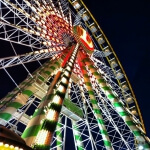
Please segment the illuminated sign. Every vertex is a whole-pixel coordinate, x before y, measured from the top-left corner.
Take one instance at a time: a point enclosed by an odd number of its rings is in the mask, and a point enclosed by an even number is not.
[[[80,26],[76,26],[75,28],[74,26],[74,31],[77,36],[78,40],[80,40],[79,43],[80,41],[82,45],[88,50],[93,51],[94,50],[94,46],[91,38],[89,34],[87,34],[89,33],[85,31],[87,30],[85,30],[81,27]]]

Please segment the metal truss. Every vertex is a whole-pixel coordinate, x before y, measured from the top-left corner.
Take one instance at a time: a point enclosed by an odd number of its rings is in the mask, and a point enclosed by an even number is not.
[[[0,39],[10,42],[15,56],[11,56],[0,58],[0,69],[6,70],[5,68],[16,66],[22,64],[29,63],[43,59],[57,57],[57,55],[62,54],[66,46],[63,38],[69,35],[72,36],[72,30],[69,34],[67,31],[72,29],[72,25],[80,25],[89,32],[91,36],[96,49],[98,49],[98,42],[93,38],[94,36],[88,28],[87,23],[91,28],[92,24],[88,19],[85,24],[82,17],[86,10],[85,8],[77,10],[77,14],[72,8],[67,0],[56,0],[58,1],[51,0],[47,1],[45,0],[41,1],[33,0],[32,1],[24,0],[20,3],[20,1],[16,0],[12,2],[7,0],[0,0]],[[83,82],[83,76],[77,61],[74,65],[73,74],[69,82],[70,86],[67,90],[66,97],[79,108],[83,114],[82,118],[78,116],[74,112],[63,106],[61,113],[59,122],[61,126],[55,133],[51,145],[51,150],[54,150],[58,148],[57,141],[58,140],[56,132],[59,131],[62,135],[63,140],[61,144],[63,150],[67,149],[68,144],[72,143],[72,149],[78,150],[78,143],[74,136],[73,121],[75,122],[82,138],[82,143],[85,150],[89,149],[96,150],[106,150],[100,130],[90,100],[85,84],[81,89],[81,82]],[[88,75],[100,110],[101,110],[103,119],[114,150],[136,150],[135,139],[133,134],[105,95],[95,78],[89,71]],[[118,86],[117,78],[112,68],[108,67],[104,60],[110,53],[99,50],[95,50],[93,54],[89,58],[93,61],[93,65],[97,68],[98,73],[102,74],[108,85],[112,90],[114,95],[118,97],[123,106],[137,123],[141,124],[138,118],[133,115],[130,110],[127,109],[127,105],[125,95],[131,97],[129,93],[124,90],[119,84]],[[19,135],[21,135],[30,120],[30,118],[38,107],[43,95],[43,98],[46,91],[45,89],[40,98],[34,93],[28,100],[26,104],[17,110],[17,111],[9,121],[0,122],[3,125],[12,130]],[[11,92],[9,92],[7,96],[2,99],[0,104],[6,102],[0,109],[0,110],[4,110],[7,103],[14,100],[17,94],[27,87],[26,83],[35,85],[37,81],[36,80],[39,76],[38,71],[45,67],[41,67],[33,73],[29,73],[29,76]],[[30,48],[30,52],[19,55],[11,43],[15,43],[21,46]],[[64,19],[65,22],[69,24],[69,26],[67,30],[61,28],[62,25],[55,25],[56,23],[54,19],[56,16]],[[48,87],[53,77],[48,78],[42,85],[38,85],[38,92],[42,91],[44,86]],[[77,116],[78,120],[73,120],[73,116]],[[102,36],[98,33],[95,33],[96,37]],[[75,4],[76,0],[71,2]],[[50,18],[49,15],[53,15]]]
[[[53,57],[53,56],[62,52],[63,51],[51,51],[50,53],[48,49],[43,49],[45,50],[35,51],[30,53],[14,56],[10,57],[0,58],[0,69],[4,68],[11,67],[18,65],[27,63],[35,61],[44,59]]]

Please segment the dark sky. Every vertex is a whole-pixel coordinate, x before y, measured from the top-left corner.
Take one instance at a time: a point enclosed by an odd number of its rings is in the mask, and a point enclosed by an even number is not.
[[[116,53],[128,77],[134,91],[141,110],[144,121],[148,136],[150,137],[150,121],[149,117],[150,113],[150,100],[149,96],[150,92],[150,49],[149,45],[150,41],[150,1],[148,0],[91,0],[83,0],[96,19],[110,42]]]

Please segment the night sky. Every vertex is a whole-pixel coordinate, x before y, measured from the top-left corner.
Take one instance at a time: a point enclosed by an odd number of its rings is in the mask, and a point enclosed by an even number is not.
[[[83,0],[97,21],[107,37],[115,51],[128,77],[131,84],[141,110],[145,125],[148,137],[150,137],[150,121],[149,117],[150,113],[150,100],[149,96],[150,90],[149,85],[150,87],[150,49],[149,45],[150,41],[150,1],[146,0],[114,0],[95,0],[89,1],[91,0]]]

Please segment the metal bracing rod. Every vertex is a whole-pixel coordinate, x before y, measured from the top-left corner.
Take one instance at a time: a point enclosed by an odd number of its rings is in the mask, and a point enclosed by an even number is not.
[[[33,78],[32,74],[30,72],[27,68],[23,63],[20,58],[18,58],[20,62],[21,65],[22,63],[22,65],[28,73],[30,76],[31,77]],[[12,48],[15,54],[16,56],[17,54],[14,47],[12,43],[10,42]]]
[[[73,137],[75,146],[75,150],[78,150],[78,148],[75,138],[74,134]],[[71,128],[72,130],[73,133],[73,127]]]
[[[10,67],[17,65],[31,62],[43,59],[49,58],[55,55],[56,54],[58,54],[62,52],[63,51],[53,51],[49,49],[45,49],[41,50],[28,53],[15,56],[8,57],[2,58],[0,58],[0,69]]]
[[[30,74],[26,67],[25,66],[22,62],[18,56],[17,60],[18,58],[17,64],[19,64],[21,63],[25,68],[29,74]],[[14,60],[11,60],[11,62],[7,63],[6,66],[2,66],[5,67],[7,66],[7,68],[9,64],[10,66],[10,64],[14,62],[12,61],[16,61],[16,59],[12,59]],[[15,53],[16,54],[15,50],[12,44],[11,42],[11,44]],[[2,63],[2,59],[1,62],[2,65],[4,62]],[[29,62],[29,59],[26,60]],[[24,59],[25,58],[21,59],[24,60]],[[32,54],[31,52],[30,54]],[[41,49],[41,51],[42,51],[42,50]],[[36,52],[35,51],[35,53],[36,53]],[[27,55],[27,57],[28,57],[28,56]],[[19,62],[20,63],[18,63],[18,62]],[[13,65],[14,65],[14,64],[13,63]]]
[[[8,8],[8,7],[11,12],[14,13],[22,22],[25,23],[25,25],[26,25],[32,29],[33,29],[33,31],[37,32],[34,30],[34,28],[32,28],[32,26],[30,26],[30,24],[27,24],[25,20],[23,20],[23,18],[20,17],[19,14],[16,13],[12,8],[14,8],[15,10],[17,10],[17,7],[15,5],[12,5],[12,3],[9,2],[9,1],[3,1],[3,0],[0,1]],[[7,4],[9,4],[8,6]],[[3,18],[4,18],[4,15]],[[9,5],[11,5],[9,6]],[[10,7],[10,6],[12,6]],[[11,8],[11,7],[13,7]],[[20,12],[20,11],[19,11]],[[22,13],[22,12],[21,12]]]
[[[61,98],[57,93],[60,93],[54,88],[58,88],[58,90],[63,90],[61,87],[67,82],[68,84],[68,77],[70,70],[71,65],[73,68],[73,63],[76,57],[76,55],[78,48],[79,45],[77,44],[74,50],[74,45],[69,52],[68,54],[66,50],[67,56],[67,57],[69,60],[68,64],[66,60],[61,64],[63,66],[61,67],[66,67],[66,68],[62,74],[61,79],[62,77],[62,82],[60,78],[59,78],[61,74],[61,71],[58,72],[53,81],[53,83],[48,91],[46,98],[48,98],[48,100],[44,98],[44,101],[41,102],[43,103],[41,107],[41,108],[38,109],[39,113],[38,114],[35,112],[34,118],[33,118],[31,123],[30,124],[24,132],[22,136],[25,140],[26,138],[26,142],[28,145],[32,145],[34,141],[35,142],[39,143],[40,142],[46,142],[43,146],[49,147],[50,142],[46,141],[52,139],[52,135],[53,135],[51,130],[49,131],[48,129],[48,133],[49,134],[45,133],[44,127],[50,127],[44,125],[47,125],[42,123],[43,124],[42,127],[41,126],[39,118],[40,116],[47,117],[43,120],[47,122],[45,123],[49,123],[52,125],[52,129],[55,130],[54,126],[53,122],[56,123],[58,122],[54,121],[53,120],[55,118],[55,114],[53,117],[54,112],[55,113],[57,118],[60,108],[58,111],[57,109],[58,107],[53,107],[54,105],[59,106],[61,102]],[[36,137],[34,132],[28,132],[28,128],[34,128],[34,125],[37,125],[37,127],[41,127],[36,130],[37,136]],[[39,134],[45,134],[48,136],[50,135],[47,140],[45,139],[46,137],[43,139],[40,138],[42,137],[37,135]],[[44,111],[45,109],[46,113],[41,113],[39,112]],[[35,147],[38,147],[38,144],[35,143]],[[52,117],[52,119],[51,118],[49,122],[49,118]],[[74,53],[71,55],[72,51]],[[54,93],[56,93],[57,94],[55,96]],[[50,102],[51,98],[53,100]],[[55,87],[53,86],[58,85]],[[53,112],[51,114],[50,112]],[[34,134],[34,136],[32,135],[33,134]],[[70,60],[69,58],[70,56]],[[49,111],[48,110],[49,107]],[[27,141],[28,139],[28,143]],[[55,109],[56,108],[56,111]],[[39,121],[36,121],[37,120]],[[39,138],[41,139],[38,139]]]
[[[129,112],[131,116],[131,114],[135,121],[136,120],[136,122],[138,122],[141,125],[142,125],[141,122],[139,121],[139,119],[137,119],[137,117],[130,112]],[[99,87],[99,91],[100,93],[104,93],[100,90],[100,87],[99,84],[97,83],[97,81],[95,81],[96,83],[95,83],[96,85],[94,86]],[[108,101],[105,102],[113,109],[114,107],[110,103],[108,103]],[[120,99],[120,102],[122,102],[124,104],[125,100],[124,99]],[[120,88],[120,87],[118,87],[118,85],[112,81],[113,83],[116,84],[117,87]],[[120,94],[117,92],[117,94]],[[97,91],[98,89],[96,88]],[[95,79],[94,79],[95,80]],[[115,88],[116,89],[116,88]],[[121,96],[120,96],[121,97]],[[116,110],[115,110],[116,111]],[[129,111],[129,110],[128,111]]]
[[[7,31],[5,27],[4,31],[5,29],[4,33],[7,34],[7,36],[3,38],[0,39],[5,40],[12,40],[16,38],[17,38],[18,42],[17,41],[13,41],[16,42],[21,45],[21,44],[23,45],[24,43],[22,42],[29,42],[24,40],[28,37],[29,39],[29,37],[33,39],[31,40],[33,40],[35,41],[31,43],[31,45],[26,45],[31,47],[32,45],[37,46],[35,45],[40,44],[43,42],[43,43],[46,42],[48,42],[45,40],[49,40],[48,41],[49,42],[53,43],[54,42],[48,39],[46,39],[41,36],[40,35],[40,33],[35,31],[30,30],[24,27],[18,26],[14,24],[8,23],[1,21],[0,22],[0,23],[6,26],[8,26],[13,28],[15,29],[8,30]],[[15,35],[17,31],[18,34],[15,38],[14,34],[15,32]],[[35,39],[34,35],[33,37],[32,35],[33,33],[36,36],[37,36]],[[8,35],[11,30],[12,31],[14,31],[9,35]],[[61,45],[59,44],[54,44],[57,45]],[[39,43],[36,44],[36,42],[37,42]],[[24,37],[24,38],[22,37],[23,35]],[[21,31],[22,33],[19,32]],[[24,36],[23,34],[24,32]],[[40,38],[37,38],[38,37],[39,37]],[[2,32],[1,33],[2,35]]]
[[[105,114],[105,116],[112,124],[116,130],[119,134],[123,142],[124,142],[128,149],[131,149],[129,145],[122,135],[118,129],[118,128],[113,119],[112,120],[112,116],[110,114],[110,112],[109,112],[107,107],[105,103],[104,104],[104,100],[106,102],[97,89],[98,88],[94,86],[94,88],[96,92],[100,98],[102,102],[105,109],[104,111],[103,107],[102,109],[100,105],[99,106],[104,114]],[[106,113],[107,111],[107,115]]]
[[[113,105],[120,116],[133,133],[136,138],[136,140],[140,143],[145,143],[143,144],[146,149],[149,149],[149,144],[143,135],[141,130],[139,130],[139,129],[136,125],[133,120],[130,116],[126,109],[123,106],[116,96],[113,93],[113,92],[109,86],[107,86],[105,79],[101,76],[102,75],[98,73],[96,69],[93,65],[92,61],[88,58],[87,57],[86,55],[82,53],[82,57],[81,55],[82,60],[88,67],[91,72],[95,77],[100,85],[101,89],[105,94],[111,103]]]
[[[34,57],[36,59],[40,66],[42,66],[42,64],[39,60],[38,58]],[[34,51],[32,47],[31,48],[31,49],[34,54]]]
[[[69,23],[69,20],[68,21],[67,14],[64,15],[64,12],[66,12],[66,10],[63,10],[63,9],[67,9],[68,11],[69,5],[68,5],[68,2],[66,2],[66,3],[65,2],[61,4],[61,0],[58,0],[58,5],[59,5],[59,8],[61,13],[65,21],[67,21],[67,23]],[[64,5],[66,6],[64,7]],[[64,4],[65,3],[65,4]],[[66,4],[66,5],[65,4]],[[66,16],[66,17],[65,17]]]
[[[34,33],[38,33],[35,35],[40,35],[40,33],[36,32],[37,31],[29,30],[27,29],[26,32],[29,31],[31,32],[32,31],[32,35]],[[18,25],[17,27],[15,25],[12,25],[16,27],[17,28],[19,28],[20,29]],[[24,29],[25,31],[26,28],[22,28],[22,31]],[[33,38],[33,36],[29,34],[32,38]],[[18,12],[20,10],[19,8]],[[34,39],[37,40],[37,39],[38,38]],[[13,6],[16,8],[14,5]],[[22,11],[22,13],[23,13],[23,12]],[[46,35],[46,37],[47,37],[47,36]],[[44,38],[44,40],[45,40],[45,39]]]
[[[72,26],[72,17],[70,7],[69,10],[69,18],[70,30]]]
[[[87,120],[87,124],[90,131],[91,129],[93,133],[97,134],[98,133],[93,130],[97,127],[99,126],[96,124],[94,125],[93,123],[91,128],[90,129],[89,123]],[[91,133],[91,138],[94,144],[94,146],[97,150],[97,148],[96,144],[97,146],[99,141],[97,141],[95,142]],[[88,106],[91,110],[92,111],[93,110],[91,106],[90,105],[89,101],[86,101],[88,105]],[[91,123],[94,119],[95,121],[94,115],[93,118],[89,117],[87,119],[89,118],[92,119]],[[100,145],[100,146],[104,148],[104,146]],[[87,113],[87,117],[88,115],[89,114],[91,113]],[[100,133],[96,136],[101,135]],[[101,140],[102,140],[102,139],[101,138]],[[113,144],[112,145],[113,147]]]
[[[11,23],[6,23],[6,22],[0,21],[0,23],[2,23],[3,25],[7,25],[8,26],[16,28],[16,30],[14,30],[14,29],[12,30],[14,32],[10,35],[8,36],[9,33],[8,33],[8,31],[6,31],[6,27],[4,29],[5,36],[7,35],[7,37],[1,38],[2,40],[7,40],[10,39],[11,35],[13,35],[16,32],[17,32],[17,29],[18,31],[20,30],[21,31],[23,32],[23,29],[21,29],[21,27],[15,25],[12,25]],[[35,38],[31,34],[28,34],[30,37],[32,37],[34,40],[39,42],[37,39],[37,38]],[[21,41],[24,40],[22,39],[20,42],[17,43],[20,44]],[[11,30],[9,30],[10,32]],[[1,34],[3,33],[1,32]],[[26,34],[26,36],[28,35]],[[17,33],[20,34],[20,33]],[[14,39],[14,36],[13,36]],[[31,46],[31,43],[30,46]],[[25,32],[27,32],[25,31]],[[18,37],[18,36],[17,36]],[[18,38],[17,38],[18,39]]]
[[[62,8],[63,8],[63,11],[65,14],[67,16],[69,12],[69,2],[67,0],[61,0],[61,3],[62,3]],[[66,14],[67,13],[67,14]]]
[[[93,150],[94,150],[94,146],[96,150],[97,150],[97,148],[95,144],[95,142],[92,136],[90,128],[88,121],[88,117],[86,104],[86,100],[83,90],[84,92],[83,88],[82,84],[83,86],[83,81],[80,81],[81,84],[80,89],[81,94],[83,103],[83,109],[85,112],[86,126],[87,124],[89,134],[90,136],[91,141],[92,139],[91,144]],[[81,77],[81,76],[80,75],[80,77]]]
[[[17,126],[17,125],[22,117],[26,112],[32,104],[36,97],[33,97],[31,101],[30,99],[27,104],[24,106],[28,105],[25,109],[24,111],[23,109],[23,111],[19,117],[14,125],[15,126],[10,129],[10,130],[14,130],[14,127]]]
[[[42,1],[45,6],[45,11],[46,9],[48,13],[49,11],[49,9],[47,5],[44,4],[47,2],[43,1]],[[61,30],[59,28],[61,27],[59,26],[57,24],[55,25],[56,29],[55,31],[57,30]],[[47,19],[54,24],[55,24],[52,19],[48,17]],[[58,15],[59,15],[57,11],[54,12]],[[52,10],[56,9],[52,6]],[[54,5],[52,2],[51,1],[51,5]],[[36,3],[38,2],[36,1],[35,1]],[[43,19],[42,17],[41,19]],[[40,5],[40,7],[41,7],[41,6]],[[43,13],[44,13],[44,12],[43,11]],[[45,15],[46,15],[46,14],[45,13]],[[45,20],[44,19],[44,21],[45,21]],[[48,24],[49,24],[49,23],[48,22]],[[57,36],[57,38],[58,38],[58,37]],[[60,40],[61,40],[61,39],[60,38]]]
[[[96,67],[100,68],[98,69],[100,72],[101,73],[105,76],[108,77],[116,79],[115,78],[114,74],[112,70],[112,69],[101,61],[93,57],[91,57],[91,60],[96,63],[93,63],[97,66]],[[98,63],[99,63],[99,64],[98,65]]]
[[[93,58],[93,63],[94,61],[95,66],[99,68],[98,71],[98,72],[102,74],[103,76],[111,86],[114,86],[112,87],[116,90],[120,90],[119,91],[124,89],[120,89],[122,88],[117,85],[119,84],[117,84],[110,79],[112,78],[116,78],[113,76],[108,74],[112,74],[112,72],[111,68],[110,68],[107,66],[103,64],[102,63],[102,62],[97,59]],[[98,64],[99,63],[103,66],[99,66]],[[123,95],[120,95],[120,97],[123,97]],[[126,94],[128,93],[126,92],[125,92]],[[106,72],[105,70],[106,67]],[[104,67],[104,71],[103,69]],[[122,94],[121,92],[120,94]]]
[[[40,129],[36,138],[35,141],[34,147],[38,149],[39,149],[39,146],[44,145],[42,146],[46,147],[44,146],[49,147],[49,142],[50,144],[53,134],[58,118],[62,105],[63,100],[65,96],[66,91],[68,84],[70,76],[71,78],[71,74],[73,67],[73,65],[75,61],[77,54],[79,46],[78,42],[75,47],[73,45],[71,49],[72,50],[68,53],[67,57],[68,61],[64,60],[62,66],[64,69],[63,73],[60,72],[59,78],[61,75],[61,79],[56,83],[58,83],[58,87],[54,90],[54,95],[51,100],[52,102],[48,104],[48,107],[46,111],[47,111],[45,117],[46,117],[43,122],[42,125],[41,129]],[[43,136],[43,135],[48,138],[41,139],[41,136]],[[50,96],[48,90],[48,100]],[[51,128],[53,129],[50,129]]]
[[[121,100],[123,103],[127,103],[126,102],[123,95],[121,91],[123,90],[119,85],[118,87],[118,83],[117,85],[113,80],[110,79],[112,78],[109,78],[105,75],[106,78],[105,78],[107,82],[108,84],[109,82],[109,86],[111,86],[113,90],[118,94],[116,95],[120,98],[120,102]],[[139,123],[141,124],[141,123],[137,118],[135,115],[131,115],[135,118],[134,119],[138,120]],[[100,61],[96,59],[95,58],[93,62],[97,62],[95,61],[99,62],[100,62]],[[128,93],[124,91],[125,94],[128,95],[130,95]],[[98,72],[101,73],[100,69],[102,68],[99,68]],[[131,94],[130,96],[133,100],[135,98],[131,97]],[[98,86],[99,86],[98,82],[97,85]]]
[[[96,83],[94,83],[95,84],[95,87],[98,87],[96,89],[99,93],[103,93],[104,94],[100,89],[99,84],[97,83],[97,80],[95,81],[95,78],[94,80]],[[139,120],[136,117],[136,116],[131,114],[131,111],[130,114],[132,115],[133,118],[134,118],[134,120],[138,120],[136,122],[138,122],[139,124],[141,124],[141,122],[139,122]],[[107,103],[107,105],[109,105],[113,109],[115,108],[108,102],[108,100],[105,101]],[[121,101],[123,103],[122,101]],[[113,82],[113,81],[112,81]],[[117,85],[118,86],[118,85]],[[118,87],[119,88],[119,87]],[[99,91],[98,90],[99,90]],[[107,99],[107,98],[106,98]],[[122,100],[123,100],[123,99]],[[116,110],[115,111],[116,111]]]
[[[35,90],[36,89],[32,86],[29,86],[35,81],[33,80],[34,78],[30,78],[32,79],[27,78],[25,81],[20,84],[18,89],[15,89],[4,98],[1,101],[0,106],[2,106],[7,105],[7,106],[3,111],[3,113],[1,110],[0,116],[1,114],[1,118],[9,120],[11,117],[11,113],[12,115],[15,111],[17,107],[18,108],[22,106],[23,103],[24,105],[26,101]],[[40,68],[36,70],[33,74],[33,75],[35,78],[35,73],[40,70],[42,70],[43,67],[40,67]],[[7,111],[6,110],[8,111],[7,114],[7,118],[3,118],[3,114]],[[43,65],[44,67],[48,65],[48,63],[46,63]],[[19,105],[16,106],[15,103],[16,101]],[[8,112],[9,112],[11,111],[10,115],[8,115]],[[8,104],[11,104],[11,106],[10,108]],[[56,58],[58,57],[53,57],[53,59]],[[20,89],[21,87],[21,91]],[[21,93],[22,91],[22,95]]]
[[[19,87],[15,81],[11,76],[8,71],[4,68],[3,67],[4,70],[10,78],[17,88],[20,89]]]
[[[131,149],[127,143],[122,136],[119,130],[118,129],[117,127],[118,134],[119,133],[122,138],[122,139],[127,146],[127,147]],[[102,111],[105,115],[108,120],[110,120],[108,115],[104,113],[106,112],[101,108]],[[97,93],[98,93],[100,92],[97,90],[97,86],[96,88],[94,84],[94,89],[95,89]],[[100,94],[97,94],[100,96],[98,97],[101,97]],[[114,125],[115,128],[118,126]],[[111,119],[113,122],[112,118],[111,116]],[[116,123],[111,123],[114,124]],[[93,85],[93,84],[92,83],[92,85]],[[99,106],[100,108],[100,105]],[[113,109],[113,108],[112,107],[112,109]],[[109,114],[110,116],[110,113]],[[114,144],[114,143],[113,142],[113,144]]]
[[[65,120],[64,129],[65,127],[64,132],[63,145],[63,150],[65,150],[66,146],[65,144],[66,142],[66,137],[67,133],[66,135],[67,122],[67,118],[68,117],[64,116],[65,118]]]
[[[81,134],[79,130],[76,122],[74,121],[72,121],[73,134],[74,134],[76,145],[78,150],[79,149],[84,149],[84,147]]]
[[[22,43],[19,41],[14,41],[10,39],[6,38],[4,38],[0,37],[0,40],[11,41],[13,43],[20,44],[18,45],[23,45],[29,47],[35,48],[36,49],[47,48],[47,47],[43,45],[40,47],[41,46],[38,47],[37,45],[37,47],[33,45],[33,42],[32,44],[28,44]],[[28,40],[28,42],[29,42],[29,41]]]
[[[80,67],[82,72],[85,85],[88,92],[89,93],[90,101],[92,105],[94,113],[94,115],[97,121],[100,131],[100,133],[101,133],[104,144],[104,146],[107,148],[105,149],[111,150],[114,148],[112,147],[110,139],[106,129],[105,125],[100,109],[99,110],[98,105],[95,97],[94,92],[92,88],[92,86],[90,82],[89,78],[85,65],[82,61],[81,59],[77,60],[80,62]]]
[[[0,22],[4,25],[2,27],[4,28],[4,32],[2,33],[1,31],[2,37],[0,37],[1,40],[10,41],[14,43],[15,43],[26,46],[31,47],[38,49],[42,49],[40,48],[44,47],[42,48],[46,47],[46,46],[39,44],[41,42],[37,41],[37,39],[34,39],[34,43],[33,41],[30,45],[29,42],[30,41],[31,41],[31,38],[32,38],[30,34],[29,35],[25,33],[24,36],[23,34],[23,32],[21,36],[19,36],[16,37],[18,41],[15,41],[13,38],[14,38],[12,35],[12,38],[8,37],[5,35],[9,34],[9,31],[14,31],[12,32],[16,34],[17,31],[18,36],[20,33],[18,32],[22,30],[16,29],[15,28],[12,30],[6,31],[6,24],[4,22]],[[25,35],[24,39],[18,39],[23,35],[24,37]],[[29,41],[26,40],[27,41],[22,41],[28,37],[29,38],[30,38],[30,39],[27,40]],[[7,24],[7,26],[12,26],[8,24]],[[35,42],[39,42],[38,44]],[[4,37],[3,35],[4,33]],[[26,43],[28,42],[28,44]]]
[[[18,108],[22,106],[22,103],[25,103],[22,101],[27,101],[24,99],[28,99],[28,95],[27,97],[28,94],[30,97],[29,92],[31,95],[32,91],[35,91],[33,90],[35,89],[28,86],[34,82],[33,78],[30,79],[28,78],[26,79],[20,84],[18,89],[15,88],[14,90],[1,100],[0,107],[1,109],[2,107],[0,115],[3,120],[7,119],[8,121],[11,117],[11,116],[14,112],[16,108],[15,102],[18,101],[19,106],[18,104],[17,108]],[[35,73],[38,71],[43,69],[43,66],[45,67],[49,64],[48,63],[47,61],[42,67],[38,68],[33,74],[34,78],[35,77]],[[8,111],[6,111],[7,113],[7,118],[3,118],[3,114],[5,113],[5,109]],[[23,92],[27,94],[24,95],[18,93],[20,93]],[[53,60],[58,57],[56,56],[57,57],[53,57],[52,60]],[[11,107],[7,107],[10,106],[7,104],[11,104]],[[8,112],[10,112],[11,110],[10,116]],[[3,109],[4,105],[6,108]],[[20,98],[22,99],[19,99]]]
[[[64,18],[65,17],[63,11],[62,12],[62,7],[60,1],[61,0],[58,0],[58,4],[61,16]]]
[[[62,117],[60,113],[59,119],[57,123],[56,129],[55,134],[56,132],[56,144],[57,148],[55,149],[60,150],[62,150],[63,143],[62,139],[63,141],[62,134],[62,122],[61,124],[62,120]]]

